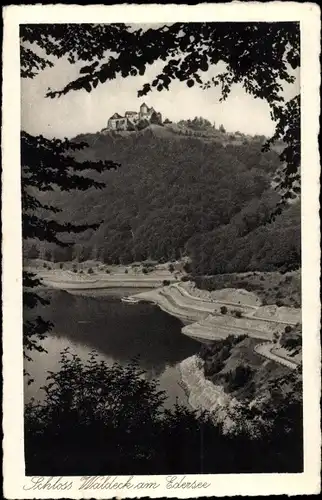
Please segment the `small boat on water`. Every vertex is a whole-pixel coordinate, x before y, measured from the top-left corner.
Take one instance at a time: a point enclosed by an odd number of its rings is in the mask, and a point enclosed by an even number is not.
[[[132,304],[136,304],[140,302],[139,299],[137,299],[133,297],[129,297],[125,296],[126,297],[122,297],[121,300],[122,302]]]

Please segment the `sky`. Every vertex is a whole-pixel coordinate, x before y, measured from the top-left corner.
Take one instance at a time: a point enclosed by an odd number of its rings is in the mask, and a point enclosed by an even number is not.
[[[70,92],[64,96],[52,99],[44,97],[48,89],[60,89],[67,83],[78,76],[79,69],[84,63],[71,65],[65,57],[55,63],[54,67],[45,69],[32,79],[21,79],[21,129],[33,135],[41,134],[49,138],[55,137],[60,138],[66,137],[71,138],[81,133],[94,133],[106,127],[108,118],[116,112],[123,115],[126,110],[136,111],[144,101],[149,107],[153,106],[155,110],[161,112],[163,119],[167,118],[174,121],[202,116],[218,126],[222,123],[227,131],[239,131],[246,134],[272,136],[275,126],[270,117],[269,106],[265,101],[248,96],[240,84],[233,85],[231,93],[225,102],[219,103],[220,91],[219,87],[203,90],[196,85],[189,89],[184,82],[174,81],[168,91],[159,92],[155,89],[143,98],[137,98],[137,92],[144,83],[150,82],[161,70],[165,62],[161,61],[149,66],[145,75],[125,78],[120,77],[99,85],[90,94],[84,90]],[[297,74],[296,83],[284,88],[284,95],[287,101],[299,92],[299,78]],[[223,69],[219,65],[209,70],[209,77]],[[203,73],[206,79],[208,74]]]

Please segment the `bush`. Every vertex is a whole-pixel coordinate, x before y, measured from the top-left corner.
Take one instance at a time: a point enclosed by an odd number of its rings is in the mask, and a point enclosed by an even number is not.
[[[276,304],[278,307],[282,307],[284,305],[282,301],[278,300],[277,299]]]
[[[168,280],[163,280],[162,284],[163,282],[163,286],[169,286],[170,285],[170,281]]]
[[[234,313],[237,318],[241,318],[242,316],[242,312],[238,310],[234,311]]]
[[[105,272],[106,274],[110,274],[110,273],[109,269],[106,269]]]
[[[192,267],[190,262],[186,262],[183,266],[183,269],[186,271],[184,272],[191,273],[192,271]]]
[[[89,273],[87,274],[93,274],[94,272],[92,268],[89,268],[87,272]]]
[[[184,282],[190,281],[190,277],[187,275],[181,277],[181,281]]]
[[[253,375],[253,369],[248,365],[239,365],[233,371],[229,372],[226,376],[227,387],[230,392],[237,390],[245,385],[249,382]]]
[[[63,269],[64,265],[63,263],[60,263],[59,266],[60,269]]]
[[[280,341],[280,345],[284,348],[291,351],[295,350],[298,352],[300,349],[302,345],[302,339],[300,334],[298,334],[294,333],[294,334],[287,335],[283,334],[281,337]]]
[[[128,274],[128,269],[125,269],[124,273],[125,271],[125,274]]]
[[[273,342],[275,343],[277,342],[279,338],[279,334],[278,332],[274,332],[273,335]]]
[[[44,268],[47,268],[47,264],[45,262],[43,265]]]
[[[169,264],[168,269],[172,274],[174,272],[174,268],[173,264]]]
[[[155,112],[153,112],[150,119],[152,125],[153,124],[162,125],[162,121],[160,115],[159,115]]]
[[[302,345],[302,343],[301,338],[291,338],[293,339],[288,339],[285,343],[285,345],[286,349],[291,350],[292,350],[296,349]]]
[[[204,365],[204,371],[205,377],[211,377],[216,374],[223,369],[225,365],[223,361],[218,357],[210,360],[207,360]]]
[[[77,268],[74,267],[72,271],[75,273],[77,273]]]
[[[148,273],[148,269],[144,267],[142,270],[143,273],[146,274]]]
[[[221,314],[227,314],[228,310],[226,306],[221,306],[220,310],[221,312]]]
[[[290,333],[292,331],[292,327],[289,325],[287,325],[284,330],[286,334],[287,333]]]

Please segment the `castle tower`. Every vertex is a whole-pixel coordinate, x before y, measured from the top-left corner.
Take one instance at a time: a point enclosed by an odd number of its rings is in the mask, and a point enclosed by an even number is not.
[[[140,117],[143,118],[148,114],[148,108],[146,104],[144,102],[140,107]]]

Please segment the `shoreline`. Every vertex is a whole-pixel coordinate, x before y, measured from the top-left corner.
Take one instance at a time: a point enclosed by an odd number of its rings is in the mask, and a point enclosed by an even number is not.
[[[246,335],[273,346],[274,336],[282,334],[287,326],[294,326],[301,323],[301,309],[292,307],[272,305],[266,306],[254,292],[249,292],[244,289],[226,288],[209,292],[198,289],[193,282],[179,280],[169,272],[167,265],[161,265],[147,275],[123,266],[123,273],[120,272],[121,266],[115,266],[112,273],[109,269],[107,276],[103,266],[98,265],[91,275],[78,274],[68,269],[32,269],[41,280],[43,285],[55,289],[60,289],[72,294],[80,294],[84,296],[99,296],[110,295],[112,290],[132,307],[137,303],[146,302],[154,304],[166,313],[178,318],[183,324],[181,333],[201,343],[207,343],[224,339],[231,335]],[[284,353],[280,356],[267,351],[268,347],[264,346],[263,351],[264,355],[283,365],[287,365],[291,370],[301,363],[289,357]]]
[[[181,320],[183,324],[180,332],[201,343],[207,343],[223,339],[230,335],[245,335],[262,340],[260,354],[293,370],[297,367],[295,360],[288,360],[277,354],[266,353],[270,343],[273,347],[274,334],[283,332],[286,324],[293,325],[301,322],[301,309],[282,306],[263,306],[257,294],[241,289],[221,289],[210,293],[196,288],[193,282],[180,282],[166,270],[156,271],[148,276],[138,273],[128,274],[117,272],[107,274],[96,271],[95,276],[78,275],[68,270],[39,270],[35,271],[46,287],[64,290],[69,293],[87,296],[108,295],[111,289],[117,290],[117,296],[128,296],[131,307],[140,302],[150,302],[165,312]],[[238,417],[238,402],[223,391],[223,387],[214,385],[204,377],[203,369],[198,365],[198,356],[194,355],[178,363],[178,382],[188,406],[197,411],[208,410],[215,422],[222,422],[226,432],[232,432],[235,425],[233,416]],[[165,279],[170,283],[164,286]]]
[[[241,335],[247,335],[263,341],[272,342],[276,333],[281,334],[287,325],[293,326],[301,322],[301,309],[292,307],[272,305],[264,306],[256,294],[242,289],[231,289],[227,288],[214,291],[210,293],[196,288],[193,282],[185,281],[180,281],[170,273],[163,264],[163,269],[157,269],[147,275],[136,272],[121,274],[119,266],[115,268],[115,272],[109,272],[107,276],[101,269],[95,271],[95,275],[76,274],[69,270],[57,269],[53,270],[41,269],[31,269],[41,280],[43,285],[51,288],[64,290],[69,293],[80,294],[88,296],[109,294],[109,290],[114,289],[121,293],[123,288],[127,293],[123,296],[128,298],[131,306],[142,301],[153,303],[165,312],[183,321],[182,333],[200,342],[209,342],[225,338],[230,334]]]
[[[64,290],[71,293],[79,291],[90,293],[95,290],[101,290],[115,288],[151,289],[163,286],[165,282],[173,283],[177,281],[181,273],[170,272],[166,264],[157,266],[153,269],[145,273],[136,266],[107,266],[91,262],[79,264],[79,268],[73,267],[77,264],[69,263],[65,264],[64,268],[59,268],[57,262],[53,268],[47,263],[35,265],[31,264],[23,268],[27,271],[36,274],[44,286]]]
[[[193,287],[189,290],[190,282],[181,282],[146,292],[139,293],[132,296],[132,300],[146,300],[158,305],[162,310],[188,323],[182,329],[182,333],[202,342],[212,341],[225,338],[230,334],[241,335],[245,334],[260,340],[270,342],[274,341],[274,334],[283,332],[286,325],[295,325],[301,322],[301,310],[293,308],[265,306],[242,303],[242,299],[246,294],[248,301],[256,302],[258,299],[255,295],[245,291],[236,289],[231,294],[228,289],[218,291],[217,298],[213,298],[211,302],[207,300],[203,301],[200,297],[193,297]],[[225,315],[221,312],[225,306]],[[240,311],[240,315],[236,316],[236,311]]]
[[[179,369],[181,381],[180,385],[185,393],[190,407],[197,412],[208,412],[214,424],[221,423],[223,426],[223,432],[227,434],[232,433],[236,425],[234,417],[238,418],[238,407],[240,404],[237,400],[225,392],[221,386],[217,386],[205,378],[202,365],[200,367],[200,361],[197,355],[193,355],[181,362],[178,367]]]

